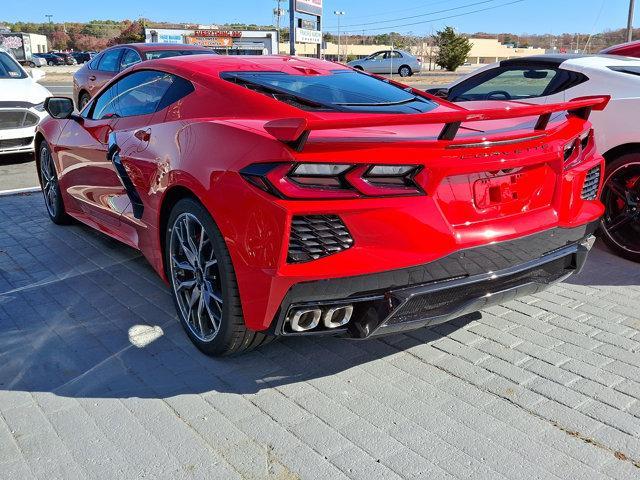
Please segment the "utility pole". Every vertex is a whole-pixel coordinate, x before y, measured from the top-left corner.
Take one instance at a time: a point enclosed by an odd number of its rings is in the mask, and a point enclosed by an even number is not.
[[[284,0],[276,0],[277,6],[274,10],[274,14],[276,18],[277,29],[277,33],[278,51],[275,53],[279,54],[280,53],[279,46],[281,39],[281,17],[284,15],[285,11],[282,7],[281,9],[281,4]]]
[[[54,15],[49,14],[45,14],[47,15],[43,15],[48,19],[50,31],[53,32],[52,17]]]
[[[289,26],[289,32],[290,54],[292,56],[296,55],[295,34],[295,0],[289,0],[290,19]]]
[[[628,42],[632,41],[633,33],[633,28],[634,8],[635,0],[630,0],[629,9],[627,28],[627,42]]]
[[[341,52],[341,41],[340,24],[340,20],[341,16],[345,15],[347,13],[344,11],[334,11],[334,15],[338,16],[337,17],[338,25],[337,23],[338,29],[338,52],[337,61],[340,62]]]

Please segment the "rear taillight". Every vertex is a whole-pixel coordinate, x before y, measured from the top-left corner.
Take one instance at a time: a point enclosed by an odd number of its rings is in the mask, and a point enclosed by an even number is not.
[[[413,165],[348,164],[314,163],[264,163],[250,165],[239,172],[245,179],[255,186],[267,192],[284,198],[295,199],[345,199],[365,197],[374,197],[420,195],[424,193],[414,179],[422,167]]]
[[[593,143],[593,130],[587,130],[581,134],[578,138],[573,140],[565,145],[564,150],[564,170],[572,168],[581,163],[584,157],[584,152],[590,148]]]

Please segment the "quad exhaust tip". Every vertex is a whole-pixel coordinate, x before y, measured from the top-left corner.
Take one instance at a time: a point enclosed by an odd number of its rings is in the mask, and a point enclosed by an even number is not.
[[[294,310],[293,314],[288,321],[293,332],[306,332],[317,328],[320,324],[321,318],[324,327],[328,329],[334,329],[346,325],[351,319],[353,312],[353,305],[342,305],[322,309],[317,307],[315,308],[302,308]]]

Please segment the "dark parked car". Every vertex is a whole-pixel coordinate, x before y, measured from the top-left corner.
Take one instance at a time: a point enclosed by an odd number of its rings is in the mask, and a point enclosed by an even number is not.
[[[42,58],[46,60],[47,64],[47,65],[51,66],[58,65],[65,65],[65,60],[61,57],[56,54],[46,53],[43,53],[39,54],[33,54],[34,57]]]
[[[74,65],[78,63],[74,57],[70,53],[62,52],[49,52],[54,54],[57,56],[61,57],[66,65]]]
[[[201,54],[214,54],[212,50],[197,45],[177,44],[142,43],[119,45],[106,49],[97,55],[89,62],[84,64],[73,76],[74,99],[79,110],[81,110],[96,92],[108,81],[121,71],[133,65],[143,61],[178,56]]]
[[[91,61],[94,55],[92,53],[88,52],[72,52],[71,54],[78,64],[82,64]]]

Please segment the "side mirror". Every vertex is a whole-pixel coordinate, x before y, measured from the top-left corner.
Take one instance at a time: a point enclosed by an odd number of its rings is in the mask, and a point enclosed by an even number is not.
[[[70,119],[74,111],[74,107],[72,99],[65,97],[48,97],[44,103],[44,107],[48,114],[52,117],[58,119]]]
[[[44,78],[46,76],[46,72],[39,70],[34,69],[31,71],[31,75],[34,82],[37,82]]]

